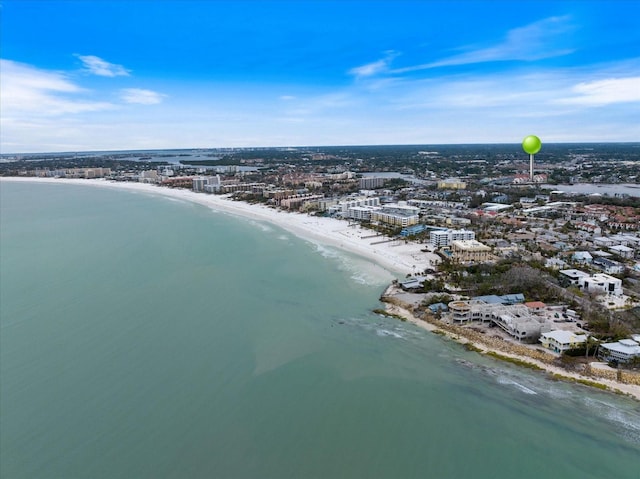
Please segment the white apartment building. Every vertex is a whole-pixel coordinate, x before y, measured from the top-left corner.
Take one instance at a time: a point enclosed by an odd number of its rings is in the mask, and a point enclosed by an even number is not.
[[[435,247],[441,247],[450,245],[454,241],[475,240],[475,234],[473,231],[462,229],[458,230],[448,229],[447,230],[433,231],[430,234],[430,242]]]
[[[372,212],[376,210],[376,207],[368,206],[356,206],[348,209],[347,212],[347,216],[348,218],[360,221],[370,221],[371,219]]]
[[[371,221],[376,221],[396,226],[405,227],[418,224],[420,215],[408,213],[402,210],[382,208],[371,211]]]
[[[192,185],[193,191],[198,192],[204,192],[202,191],[211,192],[215,191],[208,191],[206,187],[210,185],[219,187],[215,190],[218,190],[221,183],[219,174],[214,176],[204,176],[196,177],[192,179]]]
[[[359,189],[369,189],[382,188],[387,179],[382,177],[364,177],[359,179]]]
[[[380,201],[379,197],[368,197],[362,196],[339,201],[338,203],[330,207],[329,206],[329,211],[334,213],[338,213],[347,218],[349,208],[370,206],[371,207],[380,207]]]

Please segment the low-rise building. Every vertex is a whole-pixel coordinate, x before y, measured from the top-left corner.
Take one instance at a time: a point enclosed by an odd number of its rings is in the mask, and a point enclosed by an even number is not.
[[[348,209],[355,207],[380,207],[380,197],[373,197],[361,196],[359,197],[354,197],[342,200],[333,205],[328,207],[328,211],[331,213],[336,213],[344,217],[348,217]]]
[[[624,272],[625,266],[618,262],[608,259],[604,257],[598,257],[593,260],[593,265],[599,267],[603,271],[608,274],[620,274]]]
[[[573,261],[584,264],[592,263],[593,259],[592,255],[587,251],[577,251],[573,253],[572,257]]]
[[[598,350],[598,357],[607,361],[616,361],[622,363],[628,362],[636,358],[640,358],[640,344],[632,339],[624,339],[617,342],[601,344]]]
[[[597,237],[593,239],[593,241],[594,245],[598,247],[609,247],[614,246],[620,244],[619,242],[612,238],[608,237]]]
[[[584,292],[592,292],[598,294],[605,294],[619,296],[623,295],[622,283],[621,279],[603,273],[599,273],[592,276],[580,278],[579,285]]]
[[[383,208],[378,210],[373,210],[371,213],[371,221],[376,221],[395,226],[408,227],[406,226],[416,225],[419,221],[419,216],[416,214],[408,213],[405,211],[393,208]]]
[[[617,245],[609,248],[609,251],[618,255],[623,258],[624,258],[628,259],[633,258],[634,253],[634,249],[630,247],[623,245]]]
[[[483,262],[489,260],[490,256],[491,248],[474,239],[472,240],[456,240],[451,243],[451,250],[453,254],[452,260],[459,263],[474,262]]]
[[[466,189],[467,184],[463,181],[458,178],[449,178],[438,181],[438,185],[437,185],[439,189]]]
[[[588,273],[575,269],[568,269],[564,270],[560,270],[559,272],[561,276],[561,281],[567,285],[578,286],[581,278],[586,278],[590,276]]]
[[[568,350],[578,348],[587,341],[587,334],[580,334],[569,331],[559,330],[555,330],[543,333],[542,333],[539,340],[545,348],[549,349],[557,353],[562,353]]]
[[[311,201],[317,200],[323,197],[323,195],[303,194],[299,194],[297,195],[293,195],[283,199],[279,200],[276,204],[281,207],[287,209],[297,209],[301,207],[305,203]]]
[[[511,336],[521,341],[533,342],[538,340],[544,320],[534,315],[529,308],[522,304],[514,304],[510,305],[500,304],[489,304],[482,300],[475,299],[466,301],[454,301],[448,304],[451,319],[456,323],[465,323],[473,321],[490,322],[501,328]]]

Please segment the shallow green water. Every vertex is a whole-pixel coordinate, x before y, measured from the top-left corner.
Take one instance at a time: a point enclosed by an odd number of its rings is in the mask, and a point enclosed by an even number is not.
[[[387,281],[361,260],[298,239],[275,227],[224,215],[199,206],[159,197],[81,186],[1,182],[0,187],[0,328],[1,477],[6,478],[227,478],[339,477],[425,478],[639,478],[640,471],[640,414],[637,403],[582,387],[553,382],[540,375],[494,362],[411,326],[370,313]]]

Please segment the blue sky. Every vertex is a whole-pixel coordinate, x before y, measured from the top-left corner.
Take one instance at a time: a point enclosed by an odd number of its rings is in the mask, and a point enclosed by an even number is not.
[[[91,1],[1,0],[0,5],[1,153],[98,150],[270,146],[469,143],[516,143],[531,133],[548,142],[640,141],[640,1],[354,1],[157,1],[147,0]]]

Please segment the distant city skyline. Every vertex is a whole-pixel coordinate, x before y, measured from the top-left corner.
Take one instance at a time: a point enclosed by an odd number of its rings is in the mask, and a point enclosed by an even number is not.
[[[546,142],[625,142],[640,141],[640,35],[636,23],[640,15],[640,1],[619,1],[343,1],[115,1],[93,2],[6,0],[2,2],[0,153],[328,145],[517,143],[533,133]]]

